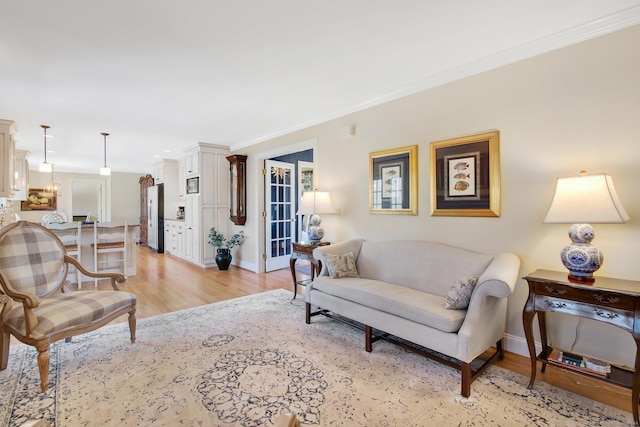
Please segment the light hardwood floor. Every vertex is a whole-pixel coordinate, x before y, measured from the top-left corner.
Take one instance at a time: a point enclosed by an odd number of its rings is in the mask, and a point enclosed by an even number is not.
[[[122,287],[138,296],[138,318],[147,317],[280,288],[292,291],[292,281],[289,269],[262,274],[258,274],[232,266],[226,271],[219,271],[215,268],[203,269],[167,254],[155,254],[145,246],[138,245],[137,250],[137,274],[131,277]],[[597,401],[631,412],[631,391],[626,389],[594,379],[549,366],[544,374],[540,372],[539,362],[536,382],[541,381],[563,388]],[[505,360],[498,362],[498,365],[526,376],[523,381],[527,382],[530,374],[530,362],[528,358],[506,351]],[[107,282],[100,282],[99,287],[111,287]],[[300,321],[304,323],[304,316],[302,312]],[[126,321],[126,315],[119,320]]]

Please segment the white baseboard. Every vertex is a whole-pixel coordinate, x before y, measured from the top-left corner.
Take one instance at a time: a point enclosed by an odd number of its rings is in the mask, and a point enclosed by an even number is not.
[[[529,358],[530,357],[528,347],[525,338],[507,334],[504,337],[504,350]],[[540,342],[535,342],[536,354],[540,353],[542,348]]]
[[[248,262],[241,260],[239,262],[233,261],[233,265],[237,266],[243,269],[251,271],[257,274],[258,272],[258,268],[257,264]]]

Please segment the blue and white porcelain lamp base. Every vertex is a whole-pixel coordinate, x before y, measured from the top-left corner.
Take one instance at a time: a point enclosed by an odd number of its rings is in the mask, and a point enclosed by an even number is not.
[[[603,254],[595,247],[590,244],[595,236],[593,228],[588,224],[573,224],[570,228],[568,233],[572,243],[564,247],[561,252],[561,259],[563,264],[569,271],[569,279],[574,281],[585,282],[591,282],[596,281],[592,274],[599,269],[603,262]]]
[[[307,231],[308,237],[311,242],[320,242],[325,234],[324,230],[320,227],[321,221],[320,217],[316,214],[317,215],[312,215],[310,219],[309,224]]]

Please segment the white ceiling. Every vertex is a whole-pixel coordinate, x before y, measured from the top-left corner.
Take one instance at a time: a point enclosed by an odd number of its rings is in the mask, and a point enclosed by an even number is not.
[[[640,23],[640,0],[325,0],[321,2],[298,0],[55,0],[3,0],[0,6],[0,118],[14,120],[18,125],[17,148],[29,150],[32,167],[43,160],[42,124],[49,125],[48,158],[58,171],[97,171],[103,162],[103,132],[109,132],[107,162],[115,171],[150,172],[157,158],[180,158],[182,150],[198,142],[221,144],[237,149],[317,123],[463,77]]]

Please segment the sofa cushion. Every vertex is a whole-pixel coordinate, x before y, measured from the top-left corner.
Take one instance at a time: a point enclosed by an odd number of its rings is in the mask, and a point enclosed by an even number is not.
[[[448,310],[444,308],[446,298],[400,285],[396,285],[381,281],[361,278],[352,278],[332,279],[326,275],[314,279],[313,290],[326,293],[347,300],[423,324],[445,332],[457,332],[462,324],[466,314],[466,310]]]
[[[355,256],[353,252],[349,252],[342,255],[337,255],[327,254],[325,257],[325,261],[330,277],[334,278],[359,277],[357,269]]]
[[[357,260],[357,268],[361,278],[379,280],[408,287],[445,298],[452,284],[461,277],[470,276],[481,276],[493,259],[493,255],[478,253],[463,249],[434,242],[422,241],[392,241],[378,242],[364,241]]]
[[[477,282],[478,278],[477,276],[467,276],[455,282],[450,288],[446,299],[445,306],[446,309],[451,309],[456,310],[467,309],[470,301],[473,290]]]

